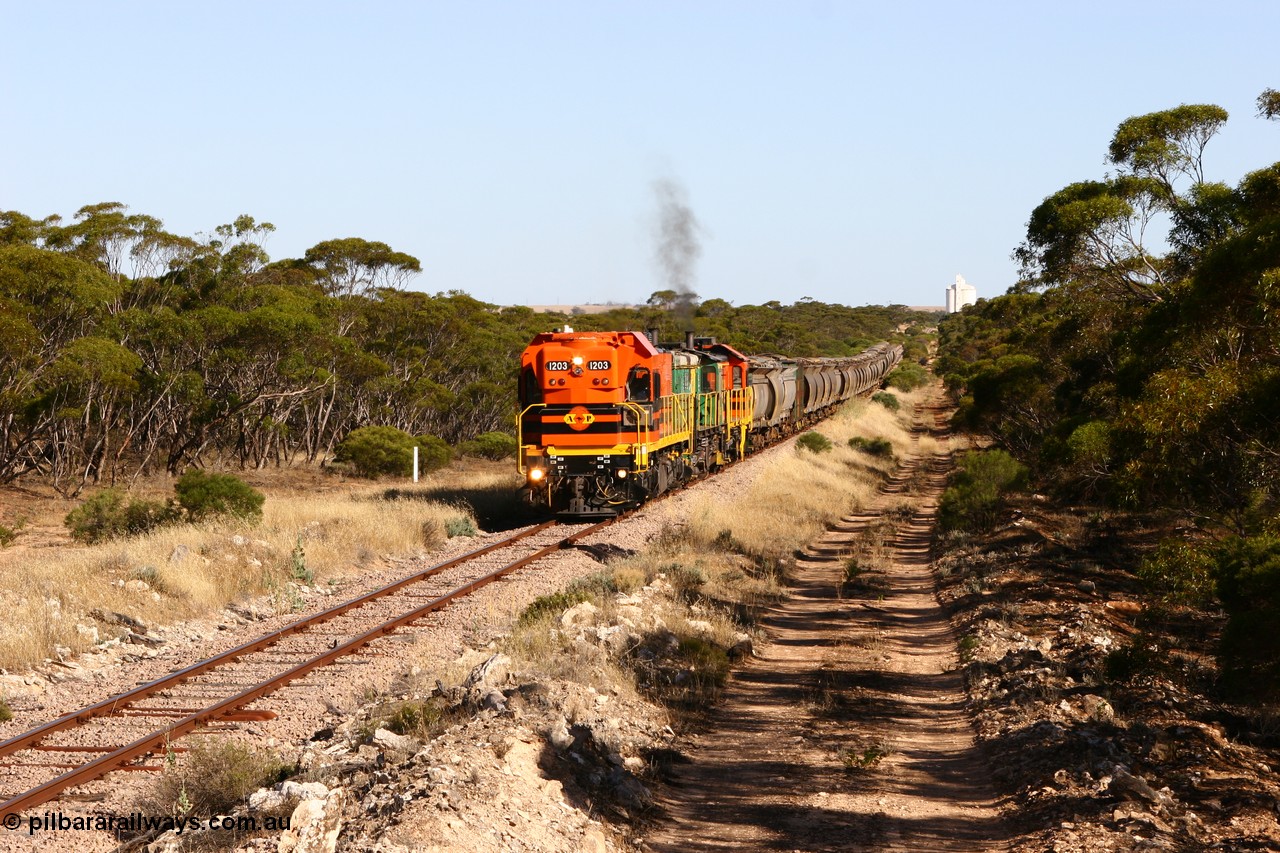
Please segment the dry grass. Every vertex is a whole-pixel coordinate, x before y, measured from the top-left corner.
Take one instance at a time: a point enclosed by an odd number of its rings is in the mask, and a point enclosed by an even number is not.
[[[196,740],[188,753],[180,758],[172,753],[167,754],[165,772],[156,779],[150,790],[139,799],[138,805],[144,814],[198,817],[202,819],[231,812],[245,804],[250,794],[262,787],[271,785],[285,778],[293,769],[274,754],[234,740],[205,738]]]
[[[887,440],[900,458],[913,450],[910,426],[922,392],[902,396],[902,407],[897,413],[862,400],[854,401],[816,428],[834,443],[831,451],[824,453],[800,452],[775,459],[744,498],[727,504],[708,501],[691,512],[687,536],[698,551],[727,538],[743,553],[757,559],[779,561],[822,534],[831,525],[850,512],[869,503],[896,462],[892,459],[871,456],[848,446],[848,439],[854,436]]]
[[[94,609],[122,613],[148,624],[162,624],[208,613],[242,597],[268,594],[279,611],[294,609],[300,602],[295,586],[340,578],[388,555],[409,555],[437,549],[460,519],[476,524],[469,507],[420,499],[415,496],[385,499],[386,485],[324,481],[320,490],[312,483],[269,489],[262,522],[254,526],[232,521],[163,527],[141,536],[89,546],[66,544],[7,554],[0,578],[0,602],[10,618],[0,639],[0,668],[21,669],[92,646],[95,628],[101,640],[121,630],[97,623],[90,614]],[[487,488],[510,473],[492,468],[450,473],[451,486]]]

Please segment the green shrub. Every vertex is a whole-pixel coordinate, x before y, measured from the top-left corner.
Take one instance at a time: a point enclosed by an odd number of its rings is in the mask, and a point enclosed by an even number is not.
[[[1214,595],[1216,564],[1213,556],[1202,549],[1182,540],[1168,539],[1160,543],[1155,553],[1144,559],[1138,570],[1138,576],[1165,602],[1198,606],[1208,603]]]
[[[0,698],[0,723],[12,721],[13,717],[13,713],[10,707],[4,699]]]
[[[801,435],[797,440],[797,446],[808,450],[816,454],[820,454],[830,451],[833,447],[832,443],[826,436],[814,431],[810,431]]]
[[[114,538],[139,534],[158,526],[175,521],[179,515],[173,508],[161,502],[142,500],[128,500],[123,492],[114,488],[109,488],[88,499],[80,506],[68,513],[64,521],[73,539],[90,544]]]
[[[1226,686],[1236,694],[1265,702],[1280,700],[1280,634],[1275,628],[1280,622],[1280,536],[1264,535],[1246,538],[1234,537],[1223,542],[1217,550],[1217,593],[1229,617],[1221,642],[1220,661]]]
[[[447,520],[445,526],[446,533],[449,538],[460,536],[472,537],[478,535],[478,531],[471,518],[464,516],[458,516]]]
[[[939,526],[943,532],[954,530],[979,531],[988,529],[997,522],[1004,493],[1024,487],[1027,479],[1027,469],[1002,449],[986,451],[970,451],[961,458],[958,469],[951,475],[950,482],[941,499],[939,510]]]
[[[916,362],[904,361],[886,377],[886,385],[905,392],[909,392],[924,385],[928,382],[928,372]]]
[[[545,619],[548,620],[557,618],[565,611],[577,604],[591,599],[591,593],[586,589],[570,589],[538,597],[523,610],[517,620],[517,626],[529,626]]]
[[[842,763],[846,770],[852,772],[871,769],[877,766],[883,759],[895,754],[896,750],[891,741],[887,739],[880,739],[866,746],[845,748],[840,753]]]
[[[415,441],[419,449],[419,467],[420,473],[427,473],[441,469],[447,466],[453,458],[453,450],[445,440],[436,436],[428,435],[422,435],[417,437]],[[409,464],[410,470],[412,465],[412,448],[409,452],[410,458]]]
[[[593,573],[576,579],[568,586],[569,590],[576,592],[586,592],[590,598],[611,598],[620,591],[613,571],[606,570]]]
[[[730,663],[726,651],[710,641],[696,636],[689,636],[681,639],[674,655],[676,661],[689,669],[689,677],[683,686],[687,692],[686,701],[693,700],[702,705],[713,701],[726,681],[730,668]]]
[[[1125,683],[1138,679],[1165,676],[1169,670],[1167,650],[1158,642],[1144,634],[1140,634],[1132,639],[1129,643],[1118,646],[1107,654],[1103,662],[1103,674],[1108,681]]]
[[[1111,427],[1104,421],[1089,421],[1073,430],[1066,442],[1071,460],[1081,466],[1098,471],[1105,470],[1110,464],[1112,453]]]
[[[675,595],[689,601],[696,599],[702,588],[707,582],[707,575],[700,565],[687,566],[679,563],[672,563],[663,568]]]
[[[381,726],[399,735],[416,737],[425,740],[438,735],[455,717],[449,711],[444,699],[439,696],[422,700],[405,700],[397,703],[383,712]]]
[[[897,396],[891,393],[883,391],[879,391],[872,395],[871,400],[883,406],[891,411],[899,411],[901,407],[900,402]]]
[[[888,439],[882,438],[876,438],[872,439],[860,436],[853,436],[848,441],[848,447],[864,452],[872,456],[890,458],[894,456],[892,443]]]
[[[161,593],[167,593],[171,592],[163,577],[158,570],[154,566],[146,565],[135,567],[130,573],[131,579],[144,581],[152,590]]]
[[[14,523],[12,527],[0,525],[0,547],[6,547],[16,539],[26,522],[26,518],[19,518]]]
[[[487,432],[467,441],[462,442],[459,446],[459,452],[466,455],[477,456],[496,461],[514,457],[518,449],[517,439],[513,436],[502,432]]]
[[[358,475],[369,478],[389,475],[408,476],[412,473],[412,458],[415,439],[406,432],[391,426],[369,426],[355,429],[336,446],[334,456],[335,462],[350,463]]]
[[[228,474],[210,474],[198,469],[189,469],[179,480],[175,486],[178,502],[186,511],[191,520],[198,521],[217,516],[230,516],[254,522],[261,520],[265,496],[234,475]]]

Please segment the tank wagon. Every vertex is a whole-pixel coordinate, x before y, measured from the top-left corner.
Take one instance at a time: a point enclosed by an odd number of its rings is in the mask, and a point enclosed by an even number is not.
[[[530,499],[568,517],[611,516],[821,420],[850,398],[875,390],[902,358],[902,347],[884,342],[848,358],[793,358],[777,355],[746,356],[729,345],[689,334],[683,342],[656,344],[652,335],[634,331],[576,332],[566,327],[564,331],[538,334],[522,354],[519,383],[518,466],[528,485]]]

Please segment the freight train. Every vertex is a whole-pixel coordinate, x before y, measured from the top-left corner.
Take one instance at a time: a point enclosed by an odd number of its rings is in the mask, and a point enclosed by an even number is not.
[[[791,358],[773,355],[746,356],[727,344],[689,334],[682,343],[654,344],[655,335],[633,331],[575,332],[567,326],[563,331],[538,334],[522,354],[519,384],[518,467],[528,486],[530,499],[565,517],[599,517],[617,514],[690,479],[701,476],[828,416],[843,402],[878,387],[902,357],[902,346],[882,342],[850,358]]]

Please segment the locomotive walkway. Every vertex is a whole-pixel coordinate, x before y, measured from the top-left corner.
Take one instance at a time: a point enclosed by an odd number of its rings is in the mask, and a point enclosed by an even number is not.
[[[935,597],[928,544],[949,462],[943,410],[934,404],[917,428],[938,436],[939,452],[909,459],[872,508],[851,516],[810,547],[798,564],[792,593],[766,620],[770,641],[748,666],[734,675],[711,729],[694,742],[687,764],[679,766],[662,806],[670,818],[647,839],[653,851],[785,850],[790,851],[1006,851],[1006,831],[974,742],[951,628]],[[844,554],[891,507],[899,504],[909,495],[915,513],[894,531],[887,588],[881,598],[841,596]]]

